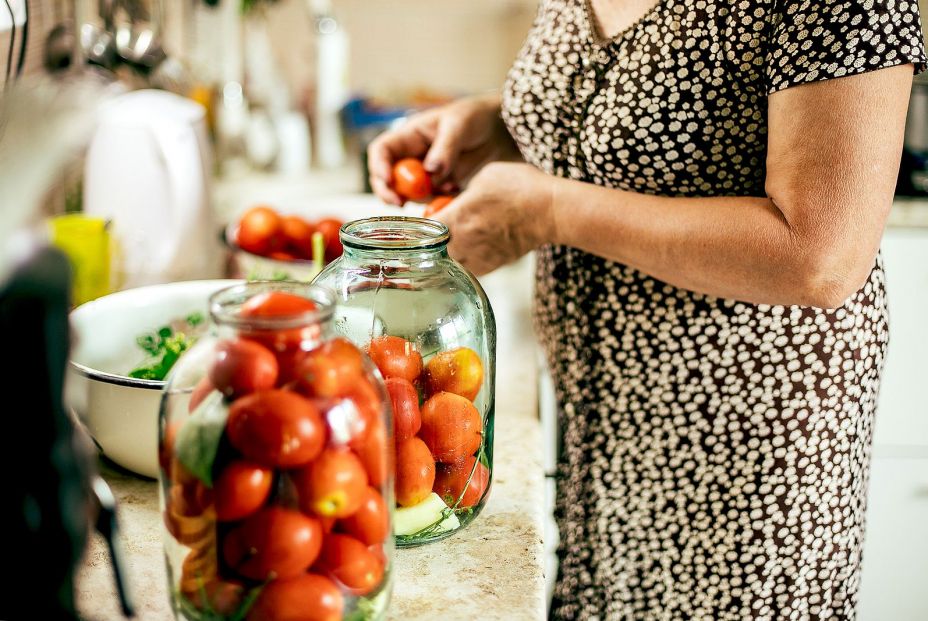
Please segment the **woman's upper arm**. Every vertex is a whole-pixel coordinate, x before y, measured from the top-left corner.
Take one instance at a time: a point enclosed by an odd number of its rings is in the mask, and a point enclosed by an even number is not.
[[[906,111],[912,80],[912,64],[906,64],[838,79],[803,84],[772,93],[768,102],[768,141],[766,192],[781,212],[791,231],[796,253],[808,262],[807,267],[821,278],[823,287],[837,289],[836,294],[853,292],[863,283],[872,267],[894,192],[903,140]]]

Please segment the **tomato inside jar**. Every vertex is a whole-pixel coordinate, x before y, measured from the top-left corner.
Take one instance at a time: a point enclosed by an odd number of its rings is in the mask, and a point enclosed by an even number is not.
[[[392,420],[388,394],[376,367],[357,345],[335,334],[332,325],[334,294],[321,287],[285,282],[234,285],[210,298],[211,333],[180,359],[168,377],[162,398],[159,483],[170,591],[177,619],[220,621],[224,619],[334,621],[364,615],[380,619],[388,605],[394,541],[392,534],[394,459]]]
[[[349,222],[341,229],[342,256],[322,271],[315,282],[338,292],[335,323],[339,332],[366,353],[384,379],[393,412],[395,483],[393,529],[398,546],[415,546],[433,542],[452,535],[477,519],[491,491],[493,455],[495,354],[495,324],[490,304],[478,281],[447,254],[448,230],[442,223],[424,218],[382,217]],[[348,520],[355,533],[364,532],[358,520]]]

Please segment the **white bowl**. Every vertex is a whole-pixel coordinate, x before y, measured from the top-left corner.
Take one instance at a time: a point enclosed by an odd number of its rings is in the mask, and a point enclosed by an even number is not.
[[[207,316],[209,296],[217,290],[239,283],[235,280],[209,280],[170,283],[136,288],[108,295],[80,306],[71,313],[71,324],[77,338],[72,348],[66,387],[66,399],[106,456],[119,465],[138,474],[154,478],[158,475],[157,445],[158,441],[158,420],[161,392],[165,382],[131,378],[125,375],[146,357],[136,344],[136,337],[160,327],[175,319],[198,311]]]

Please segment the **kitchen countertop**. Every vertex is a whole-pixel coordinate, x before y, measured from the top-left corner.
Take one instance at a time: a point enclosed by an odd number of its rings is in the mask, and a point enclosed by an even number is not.
[[[454,536],[431,545],[396,551],[394,573],[394,591],[388,618],[404,621],[471,618],[523,620],[544,619],[543,488],[541,431],[537,416],[535,346],[528,317],[531,291],[530,262],[526,259],[482,279],[496,314],[498,328],[495,475],[490,499],[480,516],[472,524]],[[117,498],[132,591],[137,609],[137,619],[145,621],[170,619],[156,483],[101,463],[101,470]],[[111,621],[121,618],[104,543],[97,536],[91,542],[77,580],[78,609],[87,621]]]

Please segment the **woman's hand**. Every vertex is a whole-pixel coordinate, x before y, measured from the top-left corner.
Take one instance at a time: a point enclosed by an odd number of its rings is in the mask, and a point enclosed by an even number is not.
[[[368,161],[371,187],[378,196],[387,203],[402,205],[403,201],[392,188],[392,168],[397,160],[407,157],[422,158],[425,169],[432,175],[434,187],[441,193],[453,193],[461,185],[481,166],[492,160],[516,155],[515,146],[500,118],[500,104],[498,94],[459,100],[449,104],[417,114],[396,129],[385,132],[373,141],[368,148]]]
[[[486,165],[472,179],[465,190],[434,218],[447,224],[452,234],[449,249],[450,255],[476,275],[481,275],[514,261],[530,251],[544,244],[553,242],[556,236],[552,209],[554,189],[558,179],[528,164],[499,162]]]

